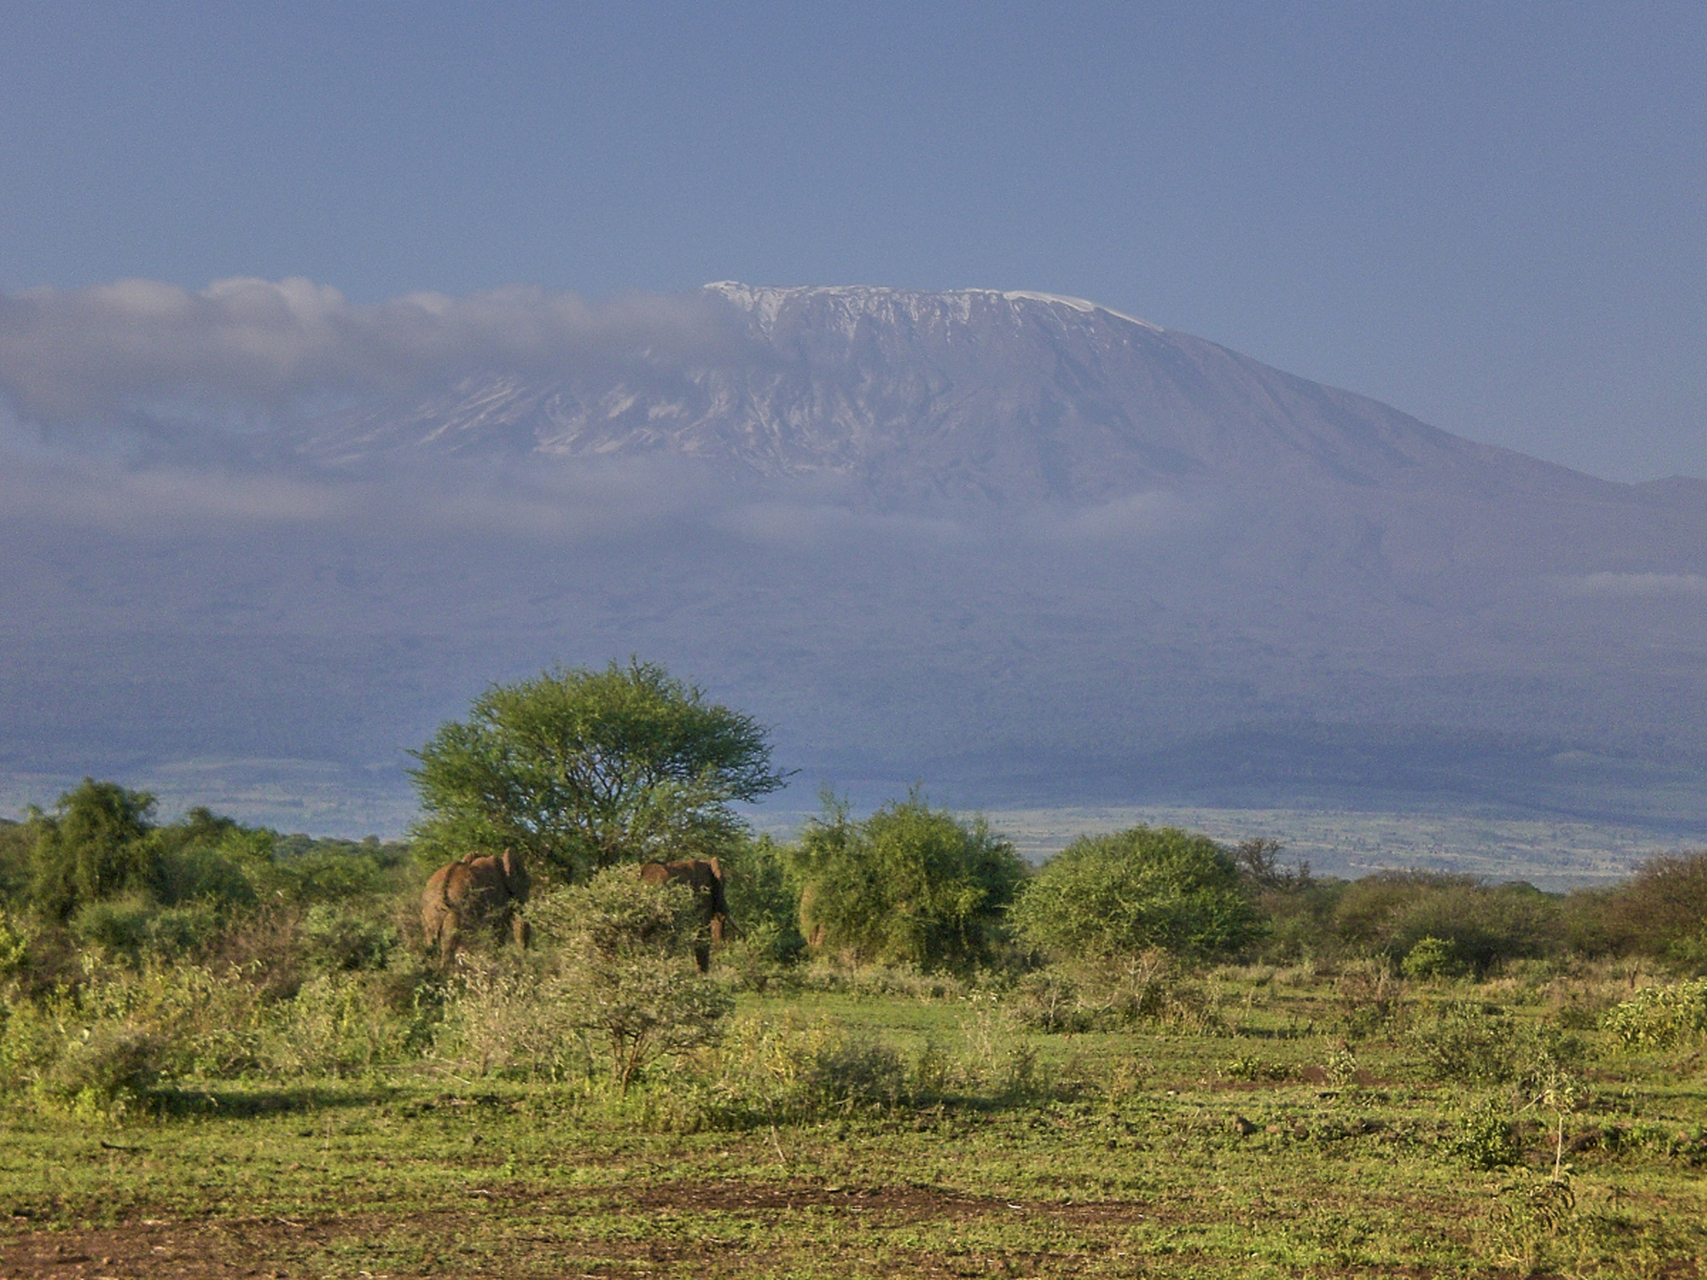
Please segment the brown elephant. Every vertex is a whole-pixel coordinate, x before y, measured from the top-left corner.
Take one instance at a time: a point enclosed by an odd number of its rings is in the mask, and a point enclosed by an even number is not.
[[[509,850],[498,856],[470,854],[433,872],[421,895],[423,932],[429,946],[438,946],[442,962],[448,963],[468,932],[483,927],[491,928],[501,941],[508,934],[523,948],[529,944],[529,927],[518,910],[528,897],[530,881],[521,855]]]
[[[641,880],[656,885],[672,882],[684,884],[692,890],[701,918],[701,928],[693,950],[697,966],[701,974],[709,970],[711,942],[723,942],[726,932],[737,935],[739,931],[731,917],[724,890],[723,874],[718,858],[687,860],[668,862],[647,862],[639,865]]]

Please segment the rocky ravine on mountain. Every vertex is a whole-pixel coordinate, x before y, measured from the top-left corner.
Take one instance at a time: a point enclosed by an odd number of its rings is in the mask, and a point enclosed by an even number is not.
[[[402,805],[401,748],[417,744],[489,680],[636,653],[665,663],[775,726],[780,758],[805,776],[877,795],[922,778],[940,798],[964,805],[1181,799],[1223,803],[1432,801],[1693,823],[1707,817],[1707,481],[1618,485],[1447,434],[1376,402],[1282,373],[1234,352],[1079,300],[1022,292],[754,288],[725,282],[681,301],[675,341],[633,338],[573,364],[465,369],[434,390],[334,404],[246,435],[159,431],[132,461],[51,481],[100,500],[49,505],[9,520],[4,620],[19,668],[4,708],[4,768],[15,781],[93,771],[217,791],[238,808],[306,805],[299,826]]]

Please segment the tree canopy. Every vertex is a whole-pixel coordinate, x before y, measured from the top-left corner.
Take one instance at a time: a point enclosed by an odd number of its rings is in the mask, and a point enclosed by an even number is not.
[[[803,884],[801,923],[812,942],[862,961],[962,964],[988,958],[998,926],[1024,875],[1024,865],[1009,843],[993,835],[981,819],[967,824],[944,810],[933,810],[916,790],[907,800],[886,805],[863,822],[852,821],[846,804],[826,794],[824,815],[809,823],[803,838],[786,853],[797,881]]]
[[[714,855],[731,843],[743,828],[730,805],[755,800],[785,785],[785,775],[773,768],[766,730],[749,716],[708,700],[699,688],[670,676],[662,666],[633,660],[601,670],[555,668],[533,679],[490,687],[475,700],[466,720],[446,722],[415,756],[419,763],[411,772],[425,813],[414,834],[433,857],[516,848],[562,880],[579,881],[599,869],[627,861]]]
[[[1190,955],[1207,955],[1235,950],[1256,936],[1259,917],[1245,890],[1235,858],[1209,838],[1175,829],[1140,826],[1116,833],[1078,838],[1041,868],[1013,912],[1016,925],[1027,941],[1064,957],[1092,959],[1131,954],[1154,948]]]
[[[85,777],[78,787],[61,795],[52,812],[30,809],[26,826],[35,836],[31,862],[31,895],[39,907],[55,917],[67,918],[80,906],[133,888],[148,888],[159,867],[159,851],[150,839],[155,797],[147,792],[131,791],[115,783]]]

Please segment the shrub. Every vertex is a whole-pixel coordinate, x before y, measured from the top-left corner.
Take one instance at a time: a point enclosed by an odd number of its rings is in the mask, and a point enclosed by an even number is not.
[[[58,999],[40,1004],[32,1001],[0,1001],[0,1090],[28,1087],[52,1064],[64,1048],[65,1030],[62,1019],[56,1015],[69,1005],[69,999],[62,994]]]
[[[992,834],[982,820],[966,824],[944,810],[933,810],[916,790],[905,801],[886,805],[863,822],[851,821],[846,805],[826,794],[824,816],[811,822],[799,843],[784,851],[795,881],[804,885],[800,901],[801,925],[811,942],[858,963],[912,964],[924,968],[968,966],[991,958],[999,949],[1004,916],[1024,876],[1024,866],[1010,844]]]
[[[1404,992],[1389,963],[1382,957],[1366,957],[1344,965],[1334,977],[1335,998],[1345,1033],[1352,1037],[1368,1037],[1400,1021],[1405,1011]]]
[[[482,956],[462,952],[434,1039],[434,1054],[478,1075],[498,1074],[560,1083],[588,1073],[590,1062],[587,1039],[568,1006],[555,998],[541,967],[506,953]]]
[[[1615,889],[1585,892],[1575,917],[1579,938],[1586,949],[1622,954],[1644,954],[1699,970],[1707,966],[1707,850],[1656,857],[1642,864],[1631,881]]]
[[[23,972],[28,962],[30,932],[26,922],[0,909],[0,983],[4,983]]]
[[[1586,1049],[1580,1041],[1545,1025],[1525,1024],[1496,1006],[1466,1001],[1442,1005],[1411,1030],[1410,1040],[1431,1079],[1469,1084],[1517,1084],[1556,1097],[1562,1096],[1562,1083],[1574,1079],[1567,1067],[1581,1060]]]
[[[1338,904],[1348,887],[1348,882],[1334,878],[1312,878],[1289,889],[1265,889],[1256,895],[1256,903],[1265,928],[1255,943],[1255,954],[1272,963],[1294,963],[1307,958],[1332,957],[1343,949],[1334,929],[1334,917]]]
[[[28,825],[0,818],[0,905],[11,903],[22,904],[25,900],[30,879],[30,865],[35,837]]]
[[[1604,1017],[1602,1026],[1622,1048],[1633,1051],[1669,1048],[1681,1042],[1698,1040],[1707,1034],[1707,979],[1699,979],[1692,982],[1645,988],[1613,1008]]]
[[[1563,945],[1560,902],[1520,881],[1491,888],[1474,877],[1412,871],[1382,872],[1348,884],[1334,907],[1332,929],[1343,948],[1383,956],[1399,963],[1427,938],[1447,945],[1462,971],[1481,973],[1499,961],[1545,955]],[[1432,944],[1425,957],[1433,953],[1447,960]]]
[[[894,1048],[881,1042],[843,1036],[835,1039],[815,1056],[803,1080],[807,1095],[821,1106],[849,1108],[864,1106],[895,1106],[907,1093],[907,1074],[899,1054]]]
[[[1446,1152],[1473,1168],[1490,1171],[1522,1163],[1523,1156],[1512,1117],[1495,1099],[1485,1099],[1469,1110],[1460,1118],[1457,1128],[1444,1143]]]
[[[78,788],[61,795],[51,814],[31,808],[27,825],[33,839],[31,896],[40,909],[62,920],[70,917],[79,907],[130,890],[147,889],[157,867],[158,850],[150,838],[155,797],[145,792],[132,792],[114,783],[85,778]]]
[[[417,1007],[401,1013],[393,1005],[384,973],[334,972],[318,976],[303,984],[294,998],[275,1007],[264,1043],[264,1062],[275,1070],[297,1075],[340,1074],[367,1070],[403,1058],[425,1038],[420,1023],[431,1014]]]
[[[1020,934],[1030,943],[1062,958],[1098,959],[1159,949],[1183,955],[1206,956],[1235,952],[1256,937],[1261,923],[1241,884],[1238,868],[1228,853],[1206,837],[1171,828],[1152,829],[1142,826],[1110,835],[1079,838],[1044,865],[1027,887],[1012,915]]]
[[[333,972],[383,968],[391,955],[401,944],[401,932],[385,905],[358,904],[354,906],[339,906],[328,903],[315,903],[303,916],[300,927],[304,957],[311,968],[321,972]]]
[[[1408,978],[1461,977],[1468,971],[1469,966],[1451,940],[1428,935],[1417,941],[1401,962],[1401,972]]]
[[[543,936],[559,947],[558,968],[548,983],[551,998],[560,1003],[570,1026],[586,1035],[602,1057],[611,1079],[625,1095],[649,1063],[664,1054],[679,1055],[716,1040],[722,1021],[734,1004],[724,987],[698,973],[691,958],[699,921],[690,889],[676,882],[654,885],[641,880],[629,866],[605,870],[586,884],[558,890],[533,904],[528,916]]]
[[[67,923],[71,934],[81,946],[98,948],[110,954],[122,955],[134,961],[139,958],[149,936],[149,922],[154,910],[152,902],[142,895],[133,893],[121,898],[89,901],[78,908]]]
[[[161,1041],[157,1033],[129,1022],[106,1022],[87,1029],[70,1038],[35,1083],[34,1094],[45,1110],[82,1119],[119,1118],[142,1103],[160,1076]]]
[[[248,866],[264,896],[299,904],[348,904],[360,899],[396,896],[404,887],[410,875],[410,854],[406,846],[381,843],[372,837],[361,842],[293,836],[276,837],[270,832],[244,833]]]
[[[806,941],[799,928],[799,889],[792,881],[783,852],[767,834],[733,849],[724,859],[726,896],[741,936],[725,948],[725,963],[742,963],[755,977],[764,965],[774,966],[795,963],[805,951]]]
[[[1094,1030],[1097,1024],[1096,1012],[1086,1004],[1080,983],[1058,965],[1023,975],[1015,986],[1010,1006],[1011,1015],[1017,1025],[1028,1030],[1050,1033],[1079,1033]]]
[[[1469,1084],[1509,1083],[1519,1078],[1525,1049],[1515,1020],[1508,1014],[1476,1003],[1457,1002],[1443,1006],[1412,1031],[1411,1042],[1432,1079]]]
[[[899,1052],[885,1043],[844,1029],[822,1019],[807,1022],[790,1013],[779,1018],[745,1016],[732,1019],[720,1040],[682,1061],[688,1072],[672,1080],[672,1092],[684,1099],[699,1123],[732,1128],[803,1123],[840,1113],[894,1105],[914,1095],[918,1088],[934,1089],[950,1074],[940,1052],[928,1045],[912,1080]]]

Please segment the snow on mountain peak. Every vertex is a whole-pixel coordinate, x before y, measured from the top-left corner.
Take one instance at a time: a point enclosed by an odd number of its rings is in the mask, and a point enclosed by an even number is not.
[[[705,284],[704,291],[718,293],[735,305],[756,315],[764,324],[773,324],[788,301],[827,297],[862,310],[894,307],[915,313],[923,307],[949,305],[966,315],[973,300],[987,301],[997,299],[1010,303],[1039,303],[1050,306],[1062,306],[1086,315],[1101,313],[1158,333],[1166,332],[1160,325],[1081,298],[1037,291],[1019,290],[960,289],[937,292],[901,289],[885,286],[804,286],[790,287],[752,286],[731,280]]]

